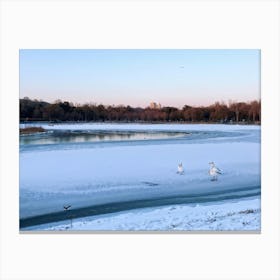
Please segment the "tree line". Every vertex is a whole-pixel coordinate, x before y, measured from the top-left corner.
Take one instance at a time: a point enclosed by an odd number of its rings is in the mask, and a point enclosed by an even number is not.
[[[20,121],[47,121],[51,122],[70,121],[81,121],[86,122],[90,121],[97,122],[113,121],[118,122],[205,122],[236,123],[242,122],[251,123],[260,123],[261,119],[261,100],[256,100],[249,102],[243,102],[229,101],[228,105],[223,102],[216,102],[209,106],[199,106],[197,107],[186,105],[181,109],[169,106],[158,109],[145,108],[126,106],[122,105],[116,106],[105,106],[101,104],[90,103],[84,104],[74,104],[70,102],[58,100],[53,103],[49,103],[41,100],[32,100],[27,97],[20,99]]]

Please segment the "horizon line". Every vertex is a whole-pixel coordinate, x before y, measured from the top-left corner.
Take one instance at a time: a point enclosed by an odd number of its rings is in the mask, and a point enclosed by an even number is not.
[[[155,109],[160,109],[168,107],[176,108],[179,109],[185,107],[183,106],[197,107],[195,108],[204,107],[209,107],[216,104],[217,103],[228,106],[230,102],[235,103],[245,103],[247,104],[256,101],[261,102],[261,98],[258,98],[245,101],[230,99],[227,102],[223,100],[217,101],[212,102],[207,105],[191,105],[187,103],[183,105],[177,106],[167,105],[163,105],[159,102],[153,101],[147,102],[147,106],[132,106],[134,105],[119,103],[121,104],[107,104],[100,102],[89,101],[81,103],[67,100],[63,100],[59,98],[53,101],[48,101],[41,99],[33,98],[33,99],[27,96],[18,99],[21,100],[28,100],[40,102],[45,102],[50,104],[54,104],[67,102],[73,105],[74,106],[79,106],[92,105],[97,106],[101,105],[105,107],[122,107],[141,108],[143,109],[150,108],[152,102],[153,103],[157,106],[158,106],[159,104],[160,108],[152,108]]]

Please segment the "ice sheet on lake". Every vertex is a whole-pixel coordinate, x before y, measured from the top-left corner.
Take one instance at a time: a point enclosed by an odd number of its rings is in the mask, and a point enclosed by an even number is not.
[[[192,130],[203,131],[214,130],[221,131],[256,130],[260,131],[260,125],[234,125],[212,124],[165,124],[159,124],[125,123],[121,124],[117,123],[74,123],[52,124],[51,126],[47,123],[21,123],[20,126],[21,128],[31,126],[40,126],[46,129],[55,130],[111,130],[140,131],[144,130],[145,131],[151,130],[156,131],[181,131]]]

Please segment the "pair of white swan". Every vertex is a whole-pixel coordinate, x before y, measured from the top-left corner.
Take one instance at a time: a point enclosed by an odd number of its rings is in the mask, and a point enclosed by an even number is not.
[[[211,177],[211,181],[217,181],[218,179],[218,175],[221,174],[222,174],[220,169],[217,167],[216,166],[214,162],[209,162],[210,167],[209,172],[208,172]],[[177,174],[183,175],[184,173],[184,169],[182,163],[179,163],[177,171]]]

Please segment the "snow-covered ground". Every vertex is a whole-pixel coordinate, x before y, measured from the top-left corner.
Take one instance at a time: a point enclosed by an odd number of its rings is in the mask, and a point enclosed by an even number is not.
[[[189,205],[176,205],[138,210],[128,211],[112,214],[102,215],[95,217],[90,217],[75,219],[71,222],[70,220],[51,224],[48,224],[27,228],[24,230],[52,230],[56,231],[65,230],[78,230],[85,231],[89,230],[104,231],[178,231],[228,231],[235,230],[242,231],[246,230],[253,231],[260,231],[260,209],[260,198],[253,198],[255,199],[218,203],[218,204],[187,206]]]
[[[147,230],[166,229],[172,227],[172,223],[178,218],[182,223],[175,229],[236,229],[240,230],[240,224],[233,222],[233,218],[254,217],[254,221],[247,226],[243,225],[242,229],[260,229],[259,217],[260,213],[259,200],[254,200],[255,213],[238,214],[238,211],[246,211],[246,200],[236,203],[224,202],[231,208],[243,206],[242,210],[234,210],[236,214],[227,216],[223,211],[212,226],[208,223],[203,227],[211,207],[220,213],[223,208],[222,200],[241,198],[259,195],[260,191],[260,126],[214,125],[159,124],[155,125],[139,124],[59,124],[51,126],[47,124],[35,124],[54,131],[60,130],[67,131],[125,131],[169,131],[198,133],[199,137],[187,137],[166,140],[124,141],[101,143],[66,143],[42,145],[22,145],[20,153],[20,217],[22,218],[62,211],[65,204],[71,204],[73,209],[94,205],[105,205],[109,203],[133,201],[144,199],[155,199],[179,197],[184,198],[186,203],[199,203],[200,207],[192,207],[188,205],[165,206],[163,202],[161,208],[144,210],[146,208],[131,210],[127,213],[117,214],[102,218],[97,216],[88,224],[86,217],[76,224],[73,229],[121,229],[127,229],[131,228]],[[216,182],[210,181],[208,170],[210,161],[214,161],[223,173]],[[176,174],[177,166],[181,161],[185,170],[185,175]],[[217,202],[203,207],[202,202]],[[153,215],[159,222],[152,225]],[[188,216],[179,215],[180,211],[188,213]],[[194,221],[200,218],[201,224]],[[176,198],[172,204],[176,205]],[[193,224],[189,228],[188,223]],[[173,214],[167,215],[168,211]],[[127,224],[122,222],[126,220]]]

